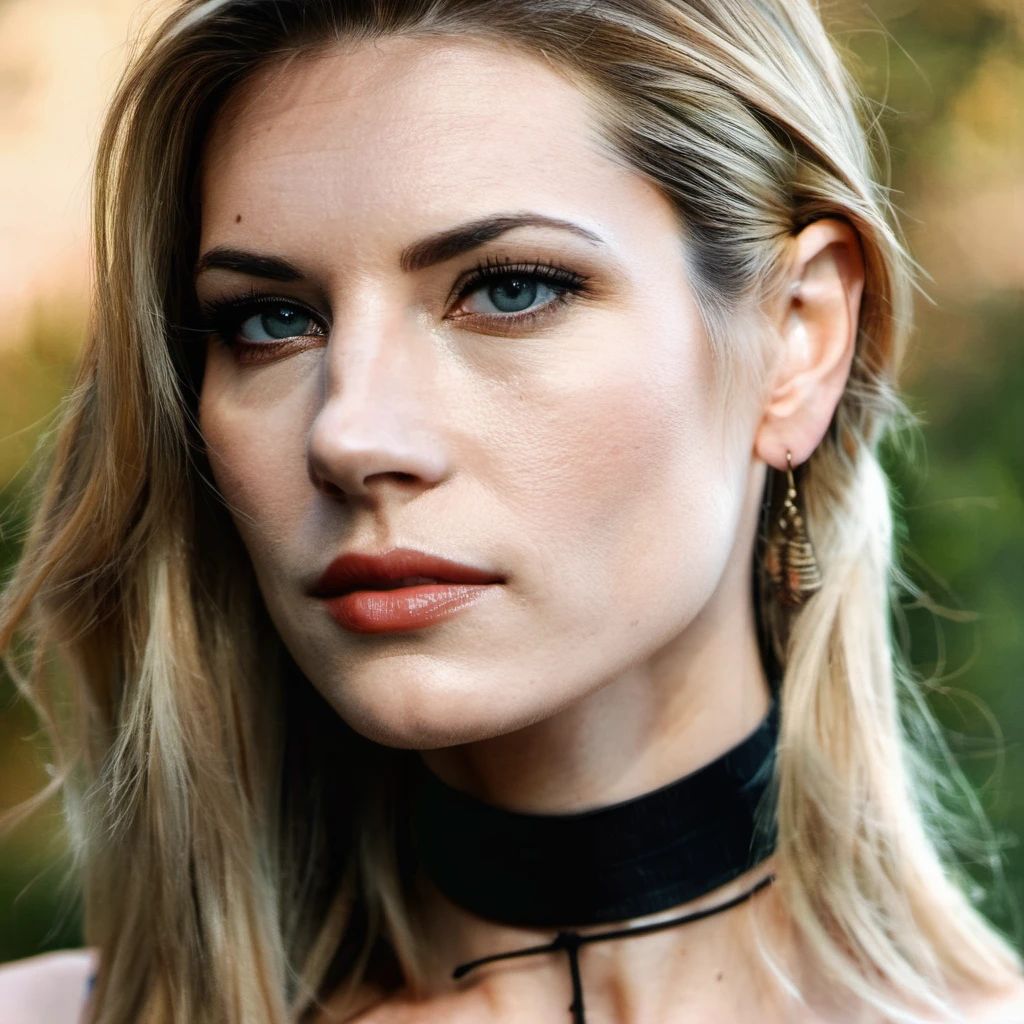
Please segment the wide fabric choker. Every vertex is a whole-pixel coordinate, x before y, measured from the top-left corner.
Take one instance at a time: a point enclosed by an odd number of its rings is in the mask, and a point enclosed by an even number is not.
[[[771,882],[770,874],[734,900],[681,917],[609,932],[582,935],[567,929],[626,920],[662,912],[710,893],[757,866],[774,851],[776,836],[774,807],[761,806],[772,780],[779,725],[778,701],[774,698],[764,719],[750,735],[710,763],[669,784],[623,802],[579,812],[560,814],[520,813],[497,807],[450,787],[426,767],[421,757],[414,757],[410,804],[413,839],[421,868],[448,900],[483,918],[514,926],[561,929],[552,943],[485,957],[454,969],[453,978],[492,960],[562,949],[568,951],[574,998],[570,1009],[576,1024],[583,1024],[583,1003],[577,955],[580,944],[632,936],[706,917],[738,905]]]

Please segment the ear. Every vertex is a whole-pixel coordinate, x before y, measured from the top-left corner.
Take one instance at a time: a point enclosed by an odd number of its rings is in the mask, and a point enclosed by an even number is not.
[[[854,353],[865,274],[863,254],[856,231],[844,221],[824,218],[807,226],[793,239],[786,293],[773,315],[781,350],[776,361],[776,370],[755,440],[755,456],[779,470],[787,468],[786,451],[791,451],[794,468],[806,460],[823,438],[847,383]]]

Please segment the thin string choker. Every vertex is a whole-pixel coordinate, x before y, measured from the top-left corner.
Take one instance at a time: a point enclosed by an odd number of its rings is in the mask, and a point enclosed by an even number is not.
[[[740,895],[715,906],[654,923],[582,935],[575,928],[648,916],[697,899],[753,869],[774,851],[776,835],[774,807],[761,806],[772,780],[779,723],[778,699],[773,699],[765,718],[750,735],[715,760],[669,784],[626,801],[581,812],[558,814],[527,814],[496,807],[449,786],[427,768],[421,757],[414,758],[410,808],[413,839],[421,868],[442,893],[455,904],[485,919],[515,926],[558,929],[553,942],[484,957],[455,967],[452,977],[457,980],[478,966],[498,960],[562,950],[567,951],[573,994],[569,1009],[574,1024],[585,1024],[578,952],[581,945],[639,935],[704,919],[745,902],[774,880],[769,874]]]

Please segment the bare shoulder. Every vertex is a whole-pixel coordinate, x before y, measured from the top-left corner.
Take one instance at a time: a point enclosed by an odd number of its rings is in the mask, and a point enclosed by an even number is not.
[[[88,949],[52,952],[0,965],[0,1020],[5,1024],[38,1024],[43,1021],[59,1024],[78,1024],[86,997],[87,979],[95,968],[96,951]]]
[[[1010,987],[994,994],[991,993],[965,1001],[963,1005],[963,1010],[968,1020],[975,1024],[1024,1024],[1024,977]]]
[[[314,1017],[311,1024],[476,1024],[493,1019],[480,992],[473,989],[466,992],[447,994],[420,1001],[409,998],[405,992],[386,993],[382,990],[368,987],[361,989],[362,998],[355,1001],[363,1008],[359,1010],[344,1012],[330,1000],[322,1006],[320,1014]],[[516,1019],[507,1024],[526,1024]]]

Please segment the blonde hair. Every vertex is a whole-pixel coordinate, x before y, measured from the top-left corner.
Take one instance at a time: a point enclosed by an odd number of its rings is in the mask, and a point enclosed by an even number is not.
[[[790,236],[819,217],[844,218],[860,235],[867,277],[852,375],[827,434],[802,471],[801,491],[824,580],[821,590],[795,614],[765,601],[763,624],[781,671],[782,724],[777,769],[777,884],[813,974],[893,1020],[957,1019],[956,988],[1009,983],[1021,970],[1016,954],[965,898],[944,838],[951,819],[943,795],[959,776],[948,757],[935,769],[918,740],[944,751],[915,679],[893,650],[888,619],[894,594],[909,585],[894,560],[889,491],[876,451],[883,434],[908,416],[896,388],[909,325],[912,269],[873,169],[860,100],[809,1],[799,0],[184,0],[132,61],[113,100],[100,142],[95,189],[95,309],[76,383],[64,406],[31,531],[0,610],[0,650],[52,736],[61,788],[84,892],[84,936],[102,955],[91,1011],[92,1024],[239,1022],[262,1024],[298,1019],[338,985],[354,999],[362,982],[417,987],[422,966],[402,805],[409,753],[376,746],[349,729],[301,676],[266,617],[245,550],[210,481],[196,420],[197,346],[184,345],[199,215],[193,192],[204,133],[223,98],[258,69],[350,42],[397,33],[467,34],[530,51],[589,92],[608,150],[658,184],[679,211],[681,241],[723,380],[763,384],[769,360],[763,347],[728,327],[778,289]],[[46,670],[47,652],[59,652],[61,671]]]

